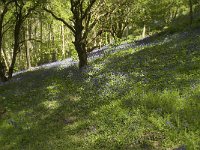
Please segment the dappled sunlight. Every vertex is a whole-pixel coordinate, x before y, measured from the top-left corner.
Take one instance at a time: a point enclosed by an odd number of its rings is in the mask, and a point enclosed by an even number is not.
[[[60,106],[60,103],[59,102],[54,100],[55,101],[46,101],[42,102],[42,105],[45,107],[43,108],[49,109],[53,109],[51,110],[56,109]]]
[[[69,100],[72,101],[77,102],[81,100],[81,97],[79,96],[69,96]]]

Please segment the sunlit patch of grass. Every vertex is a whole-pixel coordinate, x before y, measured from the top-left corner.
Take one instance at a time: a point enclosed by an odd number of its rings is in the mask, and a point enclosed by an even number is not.
[[[55,109],[59,107],[61,105],[57,102],[59,101],[45,101],[41,104],[46,108],[49,109]]]

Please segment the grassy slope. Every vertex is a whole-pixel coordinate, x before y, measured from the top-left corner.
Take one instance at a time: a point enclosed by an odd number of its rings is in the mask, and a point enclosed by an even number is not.
[[[80,74],[76,67],[62,68],[55,68],[25,73],[19,76],[19,80],[0,87],[0,103],[7,108],[7,113],[0,117],[0,149],[13,149],[18,150],[27,149],[33,150],[40,149],[45,150],[54,149],[58,150],[69,149],[135,149],[139,150],[156,149],[172,149],[181,145],[185,145],[189,150],[200,149],[200,102],[200,36],[194,32],[182,37],[173,36],[171,40],[166,42],[161,38],[162,42],[158,45],[145,47],[141,49],[130,49],[100,58],[91,63],[91,67],[84,74]]]

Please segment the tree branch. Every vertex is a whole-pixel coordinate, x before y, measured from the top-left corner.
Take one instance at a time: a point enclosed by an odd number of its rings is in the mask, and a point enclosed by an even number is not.
[[[3,30],[2,35],[3,36],[12,26],[12,25],[8,27],[6,28],[8,29]]]
[[[33,6],[34,7],[29,8],[27,14],[23,17],[23,21],[24,20],[30,15],[32,11],[36,9],[37,6],[38,8],[39,4],[37,4]]]
[[[97,0],[90,0],[90,3],[86,9],[82,16],[82,20],[86,18],[87,15],[90,11],[92,7],[96,1]]]
[[[75,29],[64,20],[64,19],[57,16],[50,10],[46,8],[42,8],[47,12],[50,13],[55,19],[62,22],[74,33],[75,33]]]
[[[39,40],[31,38],[32,39],[27,39],[20,42],[18,43],[21,44],[27,41],[34,41],[39,42],[45,44],[40,40]]]
[[[100,15],[89,25],[87,25],[85,31],[83,35],[83,39],[86,38],[87,38],[89,31],[91,31],[95,26],[100,18],[105,16],[109,13],[104,13],[106,14]]]

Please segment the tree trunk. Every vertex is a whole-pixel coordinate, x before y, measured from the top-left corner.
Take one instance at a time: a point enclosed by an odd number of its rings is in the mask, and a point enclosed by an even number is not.
[[[11,79],[14,71],[15,61],[16,63],[17,52],[13,52],[12,63],[11,61],[11,66],[9,67],[8,78]],[[13,48],[16,49],[16,48],[17,47]]]
[[[39,18],[40,26],[39,24],[40,28],[40,40],[41,42],[39,46],[41,48],[39,48],[41,52],[43,47],[42,41],[43,43],[43,26],[42,17],[40,13],[40,20]],[[36,38],[36,37],[35,36],[35,38]]]
[[[94,31],[94,38],[95,36],[94,42],[94,46],[97,46],[97,40],[96,35],[96,31]]]
[[[20,50],[19,39],[20,41],[20,33],[23,20],[22,19],[22,11],[20,10],[19,14],[17,14],[16,18],[16,22],[14,32],[14,44],[13,53],[12,60],[9,70],[8,75],[8,79],[11,79],[14,71],[14,67],[16,62],[16,58],[18,53]]]
[[[51,32],[52,28],[52,24],[47,24],[47,29],[49,30],[48,37],[48,48],[51,49],[52,43],[51,44],[52,40],[51,42],[52,37],[52,33]]]
[[[42,57],[40,56],[42,49],[42,39],[43,41],[42,36],[42,32],[41,34],[42,30],[42,26],[40,29],[40,38],[41,42],[38,46],[37,40],[36,42],[35,40],[32,48],[36,53],[35,56],[35,60],[38,64],[37,60],[38,62],[38,58]],[[33,27],[34,26],[29,26],[33,29],[30,29],[34,31],[33,37],[36,39],[37,39],[37,35],[39,28],[38,30],[39,23],[38,21],[38,24]],[[32,21],[36,22],[38,20],[35,19]]]
[[[87,66],[87,58],[86,47],[84,43],[79,42],[75,42],[74,44],[78,54],[79,60],[79,69],[81,69],[86,66]]]
[[[79,62],[79,67],[80,69],[85,67],[86,65],[87,67],[87,54],[84,52],[78,52]]]
[[[3,54],[2,50],[3,38],[3,25],[4,17],[7,11],[7,5],[6,7],[0,15],[0,77],[3,82],[7,81],[6,72],[6,67],[5,63],[3,59],[2,52]]]
[[[142,38],[145,38],[146,36],[146,25],[144,25],[142,34]]]
[[[108,42],[108,33],[106,31],[105,36],[105,43],[107,46]]]
[[[119,22],[117,25],[116,34],[117,38],[122,39],[124,31],[125,27],[124,29],[123,23]]]
[[[54,28],[52,24],[51,28],[50,32],[51,30],[51,36],[52,34],[51,39],[52,43],[51,41],[51,46],[52,52],[51,50],[52,58],[52,62],[58,61],[57,60],[57,48],[55,46],[55,41]],[[52,50],[52,48],[53,48],[53,49]]]
[[[62,42],[62,57],[64,60],[66,52],[65,51],[65,34],[64,25],[62,24],[61,28]]]
[[[102,36],[101,34],[99,41],[99,47],[102,48]]]
[[[27,69],[30,69],[31,68],[30,53],[30,45],[27,43],[29,42],[28,39],[30,38],[31,40],[31,33],[29,31],[29,24],[28,23],[30,22],[27,21],[27,28],[25,28],[25,33],[24,37],[25,35],[25,40],[26,42],[25,43],[26,55]]]
[[[128,37],[129,33],[129,26],[127,26],[126,29],[126,37]]]
[[[3,59],[5,63],[6,69],[7,71],[9,68],[9,64],[7,56],[5,50],[3,48],[2,53],[2,59]]]
[[[1,57],[0,64],[0,78],[2,82],[6,82],[8,79],[6,76],[6,67],[5,63]]]
[[[6,68],[6,71],[10,70],[9,69],[9,63],[8,54],[6,53],[5,46],[5,40],[2,40],[2,46],[1,44],[2,52],[2,60],[4,60]]]
[[[192,0],[189,0],[190,14],[190,25],[194,24],[193,23],[193,5]]]
[[[79,69],[81,69],[85,67],[86,65],[87,67],[87,58],[86,43],[86,38],[83,37],[84,28],[83,25],[83,20],[78,17],[80,16],[73,16],[78,18],[75,18],[76,22],[74,27],[75,31],[75,38],[74,45],[76,50],[78,54],[79,60]]]

